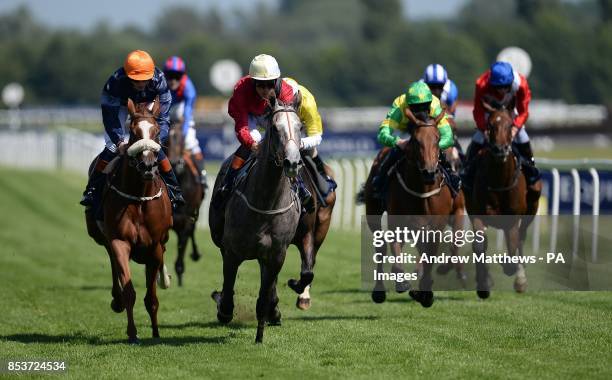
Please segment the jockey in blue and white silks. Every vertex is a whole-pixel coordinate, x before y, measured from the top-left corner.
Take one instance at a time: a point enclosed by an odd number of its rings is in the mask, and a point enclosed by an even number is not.
[[[197,97],[196,89],[191,80],[186,73],[186,65],[183,59],[177,56],[171,56],[166,61],[164,67],[164,72],[172,97],[170,116],[172,122],[182,120],[182,134],[184,138],[184,149],[190,152],[200,175],[200,182],[206,186],[206,173],[204,169],[204,159],[202,151],[196,136],[195,123],[193,116],[194,107]]]
[[[445,108],[447,115],[455,116],[456,104],[458,96],[458,88],[452,80],[448,78],[447,72],[443,66],[439,64],[431,64],[427,66],[422,79],[430,88],[433,94],[440,99],[443,108]]]
[[[171,101],[171,95],[162,72],[155,67],[153,60],[147,52],[141,50],[137,50],[128,54],[123,66],[115,71],[107,81],[102,89],[101,100],[102,119],[105,131],[105,147],[99,156],[80,203],[85,206],[97,210],[100,205],[102,190],[106,181],[106,176],[103,171],[108,163],[120,152],[124,150],[128,143],[130,135],[129,126],[126,122],[128,117],[127,102],[131,98],[135,103],[152,102],[159,96],[160,108],[160,113],[157,119],[160,130],[159,140],[162,146],[167,145],[169,134],[169,112]],[[170,164],[162,149],[158,154],[159,168],[160,175],[166,184],[172,204],[176,206],[184,202],[179,186]]]

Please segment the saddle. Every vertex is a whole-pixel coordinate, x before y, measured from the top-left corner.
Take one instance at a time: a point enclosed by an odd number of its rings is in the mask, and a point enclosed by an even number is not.
[[[313,159],[308,155],[302,155],[302,158],[309,173],[312,179],[314,189],[318,199],[323,208],[328,206],[325,200],[330,193],[336,189],[337,185],[333,180],[327,176],[324,177],[317,169],[316,165]]]

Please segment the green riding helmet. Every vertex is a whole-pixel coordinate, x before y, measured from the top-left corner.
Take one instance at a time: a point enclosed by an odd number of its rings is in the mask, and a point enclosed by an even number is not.
[[[419,81],[411,84],[406,94],[406,97],[408,105],[427,103],[432,102],[432,93],[429,87],[426,83]]]

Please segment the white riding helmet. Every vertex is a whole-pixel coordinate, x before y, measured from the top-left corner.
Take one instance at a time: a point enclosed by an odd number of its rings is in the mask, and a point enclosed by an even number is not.
[[[265,54],[260,54],[254,58],[251,62],[249,69],[249,74],[253,79],[258,80],[271,80],[279,78],[281,75],[279,67],[277,62],[275,58],[269,55]]]

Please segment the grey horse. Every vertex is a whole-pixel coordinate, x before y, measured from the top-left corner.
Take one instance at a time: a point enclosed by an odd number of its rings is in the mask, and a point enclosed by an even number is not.
[[[224,209],[210,208],[209,223],[213,240],[220,249],[223,259],[223,274],[224,278],[222,292],[213,292],[212,296],[217,304],[217,318],[222,323],[229,323],[233,317],[234,304],[233,300],[235,279],[239,265],[245,260],[257,259],[260,265],[261,277],[260,291],[256,307],[258,324],[256,342],[261,343],[266,322],[279,325],[281,316],[277,305],[279,301],[276,290],[277,278],[285,259],[287,248],[294,238],[300,217],[301,206],[291,186],[291,179],[295,178],[303,164],[299,152],[301,121],[294,108],[276,101],[264,137],[257,154],[255,163],[247,177],[239,184],[230,196]],[[225,161],[214,185],[214,195],[223,182],[223,176],[230,161]]]

